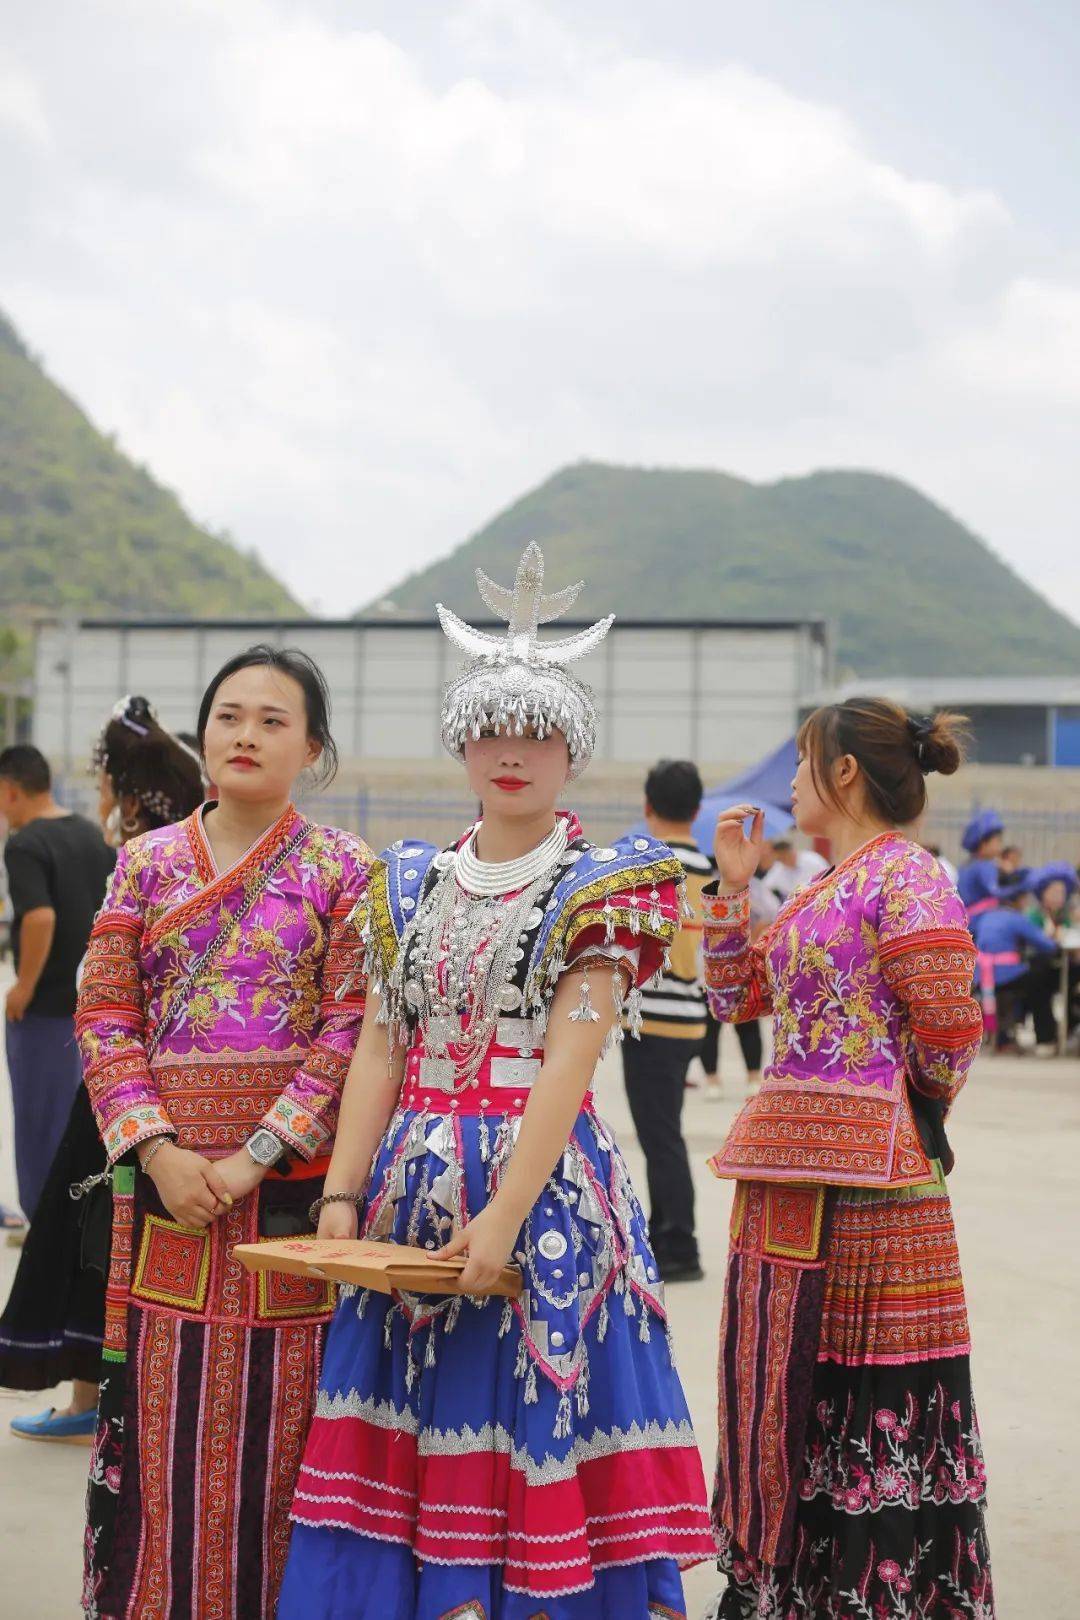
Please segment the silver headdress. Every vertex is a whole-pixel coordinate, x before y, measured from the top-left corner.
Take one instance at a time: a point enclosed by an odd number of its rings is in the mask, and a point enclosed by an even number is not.
[[[601,642],[614,620],[613,614],[572,636],[543,644],[538,639],[539,626],[560,617],[576,602],[584,581],[547,596],[543,595],[544,559],[540,547],[532,542],[521,557],[512,591],[498,585],[477,568],[477,586],[486,605],[509,624],[505,636],[492,635],[472,627],[440,603],[436,610],[448,640],[471,658],[463,674],[449,684],[443,697],[441,741],[452,756],[462,758],[466,736],[479,737],[484,728],[521,733],[531,724],[540,738],[557,729],[565,736],[570,754],[571,776],[576,777],[588,763],[595,746],[596,716],[592,693],[564,667],[592,651]]]

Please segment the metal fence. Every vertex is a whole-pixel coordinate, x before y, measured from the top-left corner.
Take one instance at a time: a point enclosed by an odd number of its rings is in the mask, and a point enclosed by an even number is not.
[[[316,819],[358,834],[376,851],[401,837],[424,839],[442,847],[458,835],[477,816],[477,803],[466,795],[372,791],[362,787],[353,792],[301,794],[299,805]],[[1009,840],[1020,846],[1025,863],[1035,865],[1057,858],[1080,864],[1080,808],[1024,808],[995,803],[1006,821]],[[572,799],[590,837],[608,843],[641,821],[641,799],[592,796],[586,784],[576,784]],[[960,840],[965,826],[979,804],[973,801],[964,805],[943,806],[928,816],[921,834],[926,841],[939,844],[946,855],[955,860],[961,858]],[[96,814],[96,787],[84,777],[58,782],[57,795],[61,802],[92,817]]]

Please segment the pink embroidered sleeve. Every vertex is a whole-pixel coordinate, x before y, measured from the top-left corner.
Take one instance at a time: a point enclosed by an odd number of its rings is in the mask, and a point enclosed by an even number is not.
[[[362,936],[369,867],[354,857],[351,881],[332,908],[328,943],[321,970],[321,992],[319,1024],[304,1060],[260,1123],[307,1160],[316,1157],[333,1136],[342,1092],[363,1019],[366,990]]]
[[[121,849],[103,906],[94,924],[82,970],[76,1013],[76,1034],[83,1061],[85,1082],[110,1164],[146,1138],[177,1134],[155,1085],[145,1048],[145,1008],[139,961],[144,918],[135,845]]]
[[[769,1015],[772,1010],[765,949],[767,934],[757,944],[751,942],[750,896],[748,888],[726,897],[710,891],[716,886],[708,884],[703,896],[703,946],[706,990],[711,1013],[717,1021],[729,1023],[747,1022]]]
[[[935,859],[920,851],[891,863],[883,875],[878,947],[883,977],[907,1012],[909,1076],[917,1090],[950,1106],[963,1085],[981,1042],[982,1014],[971,992],[976,954],[966,922],[966,912],[954,888]]]
[[[630,976],[630,987],[638,989],[651,979],[663,962],[665,949],[672,943],[678,928],[680,912],[679,890],[674,880],[665,879],[656,884],[619,889],[580,908],[569,930],[566,963],[567,970],[590,959],[616,961],[625,966]]]

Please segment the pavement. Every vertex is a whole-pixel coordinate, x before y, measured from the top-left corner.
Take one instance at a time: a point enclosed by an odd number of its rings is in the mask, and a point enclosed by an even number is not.
[[[1075,1357],[1080,1325],[1080,1272],[1075,1264],[1080,1226],[1080,1061],[982,1058],[958,1104],[950,1131],[958,1162],[950,1179],[973,1326],[975,1387],[990,1476],[990,1532],[999,1620],[1074,1620],[1080,1610],[1080,1555],[1075,1534],[1075,1481],[1080,1412]],[[40,1397],[0,1393],[0,1620],[63,1620],[78,1614],[86,1450],[16,1441],[7,1429],[10,1417],[67,1399],[65,1391]],[[731,1191],[704,1168],[744,1095],[738,1048],[725,1030],[722,1058],[726,1091],[718,1103],[693,1090],[687,1097],[685,1128],[697,1180],[699,1230],[707,1279],[668,1290],[677,1354],[709,1474],[715,1445],[715,1368],[719,1307]],[[644,1188],[643,1168],[622,1095],[618,1054],[606,1060],[598,1084],[600,1108],[620,1136],[638,1188]],[[0,1199],[14,1202],[8,1088],[0,1085]],[[707,1566],[686,1576],[688,1615],[697,1620],[717,1583]],[[0,1296],[5,1298],[18,1254],[0,1246]]]

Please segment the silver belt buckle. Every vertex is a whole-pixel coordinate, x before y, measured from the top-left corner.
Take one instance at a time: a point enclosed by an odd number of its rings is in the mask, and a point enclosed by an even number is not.
[[[539,1073],[542,1064],[539,1059],[527,1058],[494,1057],[490,1061],[490,1085],[495,1088],[532,1087]]]
[[[498,1045],[519,1050],[523,1048],[532,1049],[540,1045],[537,1032],[536,1022],[531,1018],[500,1017],[497,1022],[496,1033],[496,1041]]]
[[[455,1076],[455,1065],[451,1059],[425,1056],[420,1058],[418,1078],[421,1087],[429,1087],[442,1090],[453,1090]]]

